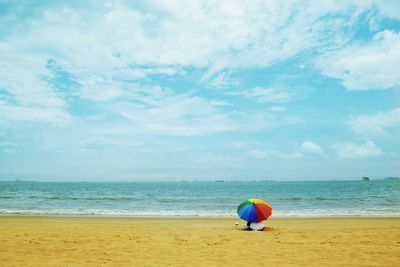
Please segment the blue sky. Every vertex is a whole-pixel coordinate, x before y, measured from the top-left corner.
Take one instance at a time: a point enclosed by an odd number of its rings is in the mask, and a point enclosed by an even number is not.
[[[398,1],[86,1],[2,1],[0,5],[0,180],[20,179],[54,181],[112,181],[182,179],[261,179],[278,180],[357,179],[365,175],[376,178],[400,175],[400,5]]]

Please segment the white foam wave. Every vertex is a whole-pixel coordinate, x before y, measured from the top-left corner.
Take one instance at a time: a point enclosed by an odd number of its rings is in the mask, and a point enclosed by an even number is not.
[[[236,217],[237,215],[235,210],[228,211],[226,210],[140,210],[133,211],[131,210],[124,210],[88,209],[77,210],[69,209],[39,210],[25,209],[0,209],[0,214],[5,215],[65,215],[69,216],[80,215],[118,216],[137,217],[219,217]],[[301,217],[342,217],[350,216],[371,217],[400,216],[400,209],[372,210],[339,209],[305,209],[303,210],[283,210],[273,211],[272,217],[280,218]]]

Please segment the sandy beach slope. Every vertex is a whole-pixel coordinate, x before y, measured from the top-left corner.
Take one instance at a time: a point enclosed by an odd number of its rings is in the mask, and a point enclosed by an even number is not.
[[[22,216],[10,217],[0,217],[0,258],[1,266],[286,266],[291,265],[314,266],[400,266],[400,218],[344,218],[272,219],[267,222],[270,231],[258,232],[250,232],[234,230],[237,219],[211,218],[129,218],[89,217],[26,217]]]

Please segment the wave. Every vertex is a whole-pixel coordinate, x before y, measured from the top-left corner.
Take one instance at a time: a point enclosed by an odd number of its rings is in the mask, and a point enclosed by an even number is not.
[[[101,201],[138,201],[143,200],[143,198],[135,197],[128,197],[122,196],[124,197],[79,197],[61,196],[30,196],[26,198],[32,199],[49,200],[78,200]]]
[[[237,217],[236,210],[151,210],[139,210],[117,209],[45,209],[0,209],[0,215],[45,215],[88,216],[116,216],[139,217],[211,217]],[[378,210],[374,209],[367,210],[357,209],[299,209],[297,210],[283,210],[273,211],[272,217],[279,218],[304,217],[386,217],[400,217],[400,209],[382,209]]]
[[[279,198],[279,200],[289,200],[296,201],[300,201],[304,198],[300,197],[296,197],[298,196],[294,197],[289,197]]]
[[[314,197],[309,197],[305,198],[303,197],[296,196],[292,197],[284,197],[278,198],[279,200],[290,201],[295,201],[308,200],[319,201],[336,200],[343,200],[343,198],[329,197],[324,197],[320,196]],[[356,200],[359,198],[347,198],[347,200],[352,200],[352,199]]]
[[[315,200],[319,200],[323,201],[328,200],[341,200],[339,198],[329,197],[316,197],[312,199]]]

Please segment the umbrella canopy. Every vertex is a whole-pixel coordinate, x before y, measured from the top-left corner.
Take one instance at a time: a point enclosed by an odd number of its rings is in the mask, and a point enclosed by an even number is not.
[[[259,222],[263,221],[267,219],[271,216],[272,212],[272,207],[266,202],[260,199],[252,198],[246,200],[238,206],[237,211],[238,214],[240,218],[249,222]]]

